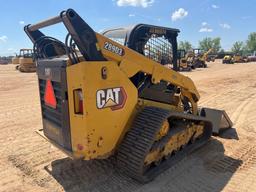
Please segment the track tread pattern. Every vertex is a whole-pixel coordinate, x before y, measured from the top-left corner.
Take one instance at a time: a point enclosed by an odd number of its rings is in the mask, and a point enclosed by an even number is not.
[[[159,168],[154,168],[154,170],[150,170],[144,174],[144,161],[145,157],[154,145],[154,140],[156,135],[159,131],[164,121],[170,117],[175,113],[174,117],[178,115],[180,117],[184,118],[188,117],[198,121],[198,120],[202,121],[202,118],[197,119],[192,115],[174,112],[168,110],[162,109],[155,107],[145,107],[137,116],[134,121],[133,125],[127,133],[118,151],[117,158],[117,163],[121,170],[131,177],[141,182],[147,182],[151,180],[156,176],[172,165],[167,162]],[[211,134],[211,128],[205,131],[205,138],[203,138],[203,144],[210,138]],[[180,159],[185,156],[181,154],[172,159]],[[200,147],[197,143],[196,146]],[[185,154],[186,149],[183,153]]]
[[[154,139],[155,135],[161,126],[163,122],[169,115],[169,111],[156,108],[145,108],[137,117],[131,129],[127,134],[125,139],[121,145],[119,149],[118,155],[117,160],[118,158],[118,165],[127,173],[134,178],[141,180],[141,174],[143,162],[140,162],[145,159],[145,155],[149,151]]]

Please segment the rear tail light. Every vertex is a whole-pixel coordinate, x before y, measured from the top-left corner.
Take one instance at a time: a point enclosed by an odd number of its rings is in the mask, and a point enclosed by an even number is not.
[[[75,90],[74,91],[74,106],[75,114],[83,114],[84,109],[83,108],[83,94],[82,89],[77,89]]]

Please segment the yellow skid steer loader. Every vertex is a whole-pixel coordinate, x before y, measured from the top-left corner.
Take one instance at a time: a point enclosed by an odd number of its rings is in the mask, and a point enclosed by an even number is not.
[[[41,135],[72,158],[81,158],[85,160],[109,158],[112,154],[116,156],[118,165],[124,173],[137,180],[147,182],[153,179],[159,174],[173,165],[182,158],[207,142],[213,133],[218,134],[220,129],[232,127],[232,123],[224,111],[206,108],[198,109],[199,94],[192,80],[177,72],[177,37],[179,30],[175,29],[142,24],[128,29],[122,28],[114,34],[97,34],[72,8],[60,13],[60,15],[34,25],[25,25],[25,32],[34,44],[34,53],[37,60],[37,69],[43,125],[43,130],[38,131]],[[62,42],[49,36],[45,36],[39,29],[58,23],[63,23],[67,30],[66,42]],[[174,69],[169,69],[163,66],[164,63],[171,63]],[[161,46],[154,45],[150,42],[161,41]],[[113,39],[121,39],[124,43],[119,43]]]

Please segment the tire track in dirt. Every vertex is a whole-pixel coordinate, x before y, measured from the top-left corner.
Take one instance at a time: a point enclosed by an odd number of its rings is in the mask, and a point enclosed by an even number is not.
[[[245,142],[242,146],[237,149],[236,150],[232,155],[219,159],[216,161],[207,165],[210,171],[215,172],[213,173],[229,172],[233,172],[237,170],[242,170],[247,169],[254,165],[256,162],[252,161],[256,158],[256,145],[249,145],[248,146],[249,142]],[[239,159],[239,161],[234,160],[236,159]]]
[[[256,98],[254,97],[243,109],[238,117],[237,122],[236,120],[235,126],[240,130],[238,131],[244,134],[248,136],[246,137],[251,137],[255,138],[256,134],[256,131],[254,122],[248,121],[248,117],[253,114],[254,110],[253,109],[254,106],[252,105],[256,103]],[[251,128],[251,129],[249,128],[250,126]],[[248,134],[249,133],[251,134]]]
[[[251,104],[255,102],[256,98],[256,94],[254,93],[250,95],[242,102],[240,104],[236,109],[234,113],[232,114],[231,118],[233,119],[233,123],[236,124],[242,123],[245,118],[246,115],[249,115],[245,112],[247,112],[251,106]]]
[[[255,191],[256,185],[255,181],[256,175],[256,155],[255,144],[254,147],[249,150],[247,149],[248,153],[247,153],[244,155],[248,157],[241,157],[244,159],[244,163],[241,165],[236,173],[233,177],[229,184],[226,186],[225,190],[228,191],[232,192],[249,191],[247,192]],[[248,147],[248,143],[247,146],[246,144],[244,148],[249,148]]]

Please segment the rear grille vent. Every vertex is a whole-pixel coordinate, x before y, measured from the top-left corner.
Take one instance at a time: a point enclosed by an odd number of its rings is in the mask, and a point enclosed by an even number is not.
[[[54,91],[56,98],[57,104],[57,108],[55,109],[52,108],[46,105],[45,104],[44,99],[46,80],[40,79],[39,79],[40,98],[40,100],[42,108],[42,114],[44,119],[46,119],[61,128],[62,122],[61,116],[62,114],[62,106],[61,104],[63,99],[61,95],[61,83],[52,81],[52,86],[53,84]]]

